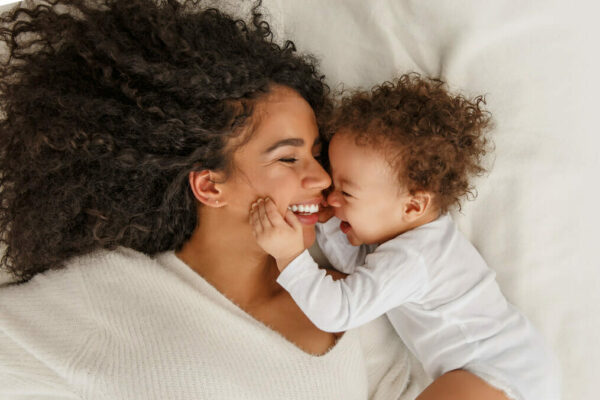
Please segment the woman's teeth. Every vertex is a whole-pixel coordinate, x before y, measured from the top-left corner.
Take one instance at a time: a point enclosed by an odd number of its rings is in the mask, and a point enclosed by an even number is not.
[[[313,204],[311,205],[296,205],[288,206],[288,207],[292,212],[309,213],[309,214],[316,213],[319,211],[319,205],[317,204]]]

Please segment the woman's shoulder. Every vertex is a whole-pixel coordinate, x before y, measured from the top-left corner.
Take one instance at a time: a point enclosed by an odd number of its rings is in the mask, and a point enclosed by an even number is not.
[[[140,296],[152,296],[139,289],[152,280],[144,271],[152,275],[154,260],[148,256],[130,249],[118,248],[114,250],[100,250],[70,259],[63,268],[42,272],[23,284],[0,287],[0,385],[18,386],[13,380],[36,382],[40,390],[49,386],[54,390],[73,380],[78,372],[76,367],[90,357],[98,357],[109,342],[119,335],[120,329],[127,328],[126,322],[140,313],[139,305],[144,303]],[[69,398],[67,390],[58,397]],[[0,388],[0,397],[4,394]]]
[[[126,257],[118,252],[102,250],[70,259],[63,268],[50,270],[38,274],[25,283],[6,285],[0,288],[0,364],[6,368],[0,368],[0,385],[5,389],[20,387],[20,382],[32,382],[28,387],[45,393],[50,389],[62,398],[70,398],[74,396],[67,388],[67,381],[71,375],[67,367],[82,354],[89,345],[90,338],[102,322],[90,305],[86,279],[101,279],[110,275],[110,264]],[[4,394],[0,388],[0,397]]]
[[[11,326],[15,329],[23,328],[23,333],[31,332],[31,328],[36,325],[49,329],[53,326],[60,330],[62,326],[69,326],[77,324],[77,331],[96,328],[103,318],[100,314],[105,305],[125,304],[133,298],[137,298],[148,281],[160,281],[160,277],[151,277],[160,269],[152,258],[142,253],[130,249],[118,248],[113,250],[98,250],[85,255],[78,256],[68,260],[63,268],[45,271],[36,275],[29,281],[19,284],[5,285],[0,288],[0,330],[5,330]]]
[[[27,282],[16,284],[5,284],[0,287],[0,302],[5,305],[10,303],[13,298],[20,302],[27,298],[33,299],[48,296],[53,296],[58,292],[62,293],[64,297],[81,290],[81,286],[85,281],[94,280],[99,281],[116,279],[115,273],[122,274],[130,273],[137,267],[153,262],[149,256],[131,249],[119,247],[113,250],[100,249],[86,254],[73,257],[65,262],[64,266],[39,273]]]

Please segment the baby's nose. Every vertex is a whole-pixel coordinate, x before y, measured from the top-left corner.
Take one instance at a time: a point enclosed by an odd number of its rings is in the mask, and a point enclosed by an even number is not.
[[[332,190],[330,194],[327,197],[327,203],[331,206],[335,207],[339,207],[342,205],[341,198],[341,194],[338,192],[340,191]]]

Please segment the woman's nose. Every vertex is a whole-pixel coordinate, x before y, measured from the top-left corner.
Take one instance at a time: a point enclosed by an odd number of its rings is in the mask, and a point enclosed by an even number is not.
[[[327,202],[329,206],[336,207],[341,207],[342,203],[342,200],[341,193],[335,189],[331,191],[331,192],[327,197]]]
[[[305,188],[314,189],[321,191],[330,186],[332,181],[330,177],[327,173],[323,168],[320,163],[314,160],[309,168],[311,168],[309,172],[303,180],[303,185]]]

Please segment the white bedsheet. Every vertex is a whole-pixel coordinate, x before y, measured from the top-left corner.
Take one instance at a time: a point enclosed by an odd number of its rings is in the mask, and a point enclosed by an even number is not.
[[[470,95],[485,94],[496,123],[493,137],[496,147],[491,173],[478,182],[478,199],[465,204],[461,213],[456,215],[459,225],[495,270],[505,295],[537,325],[558,356],[563,370],[563,399],[596,399],[595,386],[600,356],[600,347],[596,338],[600,333],[600,263],[597,258],[599,182],[600,112],[600,27],[596,2],[579,0],[571,2],[548,0],[508,1],[455,0],[451,1],[393,0],[266,0],[264,4],[271,12],[274,25],[283,36],[294,40],[299,50],[317,54],[331,87],[368,87],[410,70],[446,80],[454,90]]]

